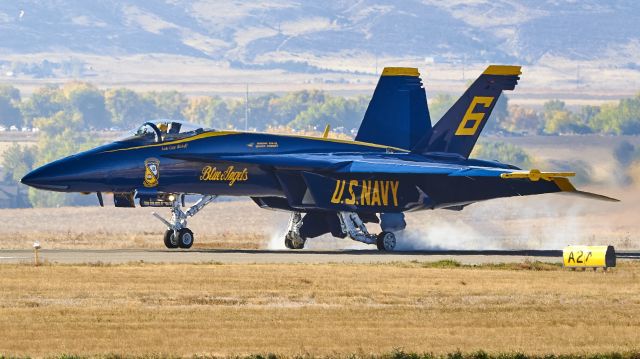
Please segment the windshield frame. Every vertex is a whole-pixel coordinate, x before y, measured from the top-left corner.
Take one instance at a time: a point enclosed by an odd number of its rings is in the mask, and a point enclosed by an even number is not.
[[[142,142],[157,143],[161,143],[193,136],[201,133],[216,130],[197,124],[179,120],[157,119],[145,122],[134,130],[130,131],[124,136],[116,141],[118,142],[129,141],[133,141],[137,140]],[[153,134],[153,138],[149,138],[151,134]]]

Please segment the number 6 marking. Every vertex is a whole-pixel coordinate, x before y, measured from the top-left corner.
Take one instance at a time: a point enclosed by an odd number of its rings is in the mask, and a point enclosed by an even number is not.
[[[477,104],[482,104],[486,108],[490,107],[495,97],[485,97],[477,96],[474,97],[456,131],[454,135],[461,136],[471,136],[475,135],[480,125],[486,114],[487,113],[481,112],[473,112]],[[473,121],[473,125],[471,127],[467,127],[468,122]]]

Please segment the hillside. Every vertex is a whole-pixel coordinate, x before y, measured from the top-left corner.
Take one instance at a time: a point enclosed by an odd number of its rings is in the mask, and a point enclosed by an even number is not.
[[[154,73],[159,81],[176,81],[195,82],[207,75],[207,82],[244,83],[260,74],[268,81],[278,74],[312,74],[305,77],[287,77],[288,82],[356,83],[370,81],[355,75],[375,75],[382,66],[400,64],[454,71],[444,73],[444,77],[468,80],[460,71],[481,69],[487,63],[520,63],[536,69],[537,76],[555,76],[555,81],[602,88],[602,76],[606,76],[605,86],[620,88],[637,87],[640,49],[640,24],[637,20],[640,3],[629,1],[602,2],[594,0],[576,2],[483,0],[468,2],[459,1],[411,0],[400,2],[388,0],[363,0],[352,2],[328,0],[322,2],[271,0],[256,2],[228,0],[224,1],[170,0],[149,2],[140,0],[89,1],[50,0],[0,2],[0,65],[5,76],[18,79],[95,77],[100,81],[122,83],[126,79],[147,78]],[[554,82],[544,82],[534,86],[550,87]],[[157,68],[145,66],[151,62],[162,64]],[[350,72],[349,77],[330,75]],[[240,72],[249,77],[237,77]]]

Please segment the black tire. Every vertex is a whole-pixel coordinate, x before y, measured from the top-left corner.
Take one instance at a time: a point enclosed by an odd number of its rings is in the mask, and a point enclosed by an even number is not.
[[[172,249],[178,248],[178,242],[174,237],[174,231],[170,229],[165,232],[164,237],[164,243],[167,248]]]
[[[288,233],[285,236],[285,246],[289,249],[303,249],[305,244],[305,243],[304,239],[301,244],[300,242],[296,240],[296,241],[293,240],[294,234]]]
[[[292,243],[293,249],[300,250],[300,249],[304,249],[305,244],[304,240],[303,242],[297,244],[297,245]]]
[[[290,249],[294,249],[293,244],[291,240],[288,236],[285,236],[284,243],[286,248]]]
[[[178,246],[181,248],[186,249],[190,248],[193,244],[194,240],[194,235],[192,231],[187,228],[182,228],[178,233]]]
[[[396,240],[395,236],[392,232],[388,232],[384,231],[377,235],[376,244],[378,250],[383,251],[393,251],[396,245]]]

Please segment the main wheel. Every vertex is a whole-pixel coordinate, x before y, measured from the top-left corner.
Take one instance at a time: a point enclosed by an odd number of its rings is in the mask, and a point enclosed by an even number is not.
[[[293,244],[289,236],[287,235],[286,234],[284,241],[285,247],[289,249],[294,249]]]
[[[391,232],[387,232],[385,231],[380,233],[377,237],[376,243],[377,247],[380,251],[393,251],[396,245],[396,238],[394,234]]]
[[[187,228],[183,228],[178,231],[178,246],[181,248],[187,249],[191,247],[193,245],[194,237],[193,232]]]
[[[305,240],[301,237],[293,232],[290,232],[285,235],[285,246],[289,249],[303,249],[305,244]]]
[[[170,229],[165,232],[164,237],[164,243],[167,248],[172,249],[178,248],[178,241],[174,235],[174,231]]]

